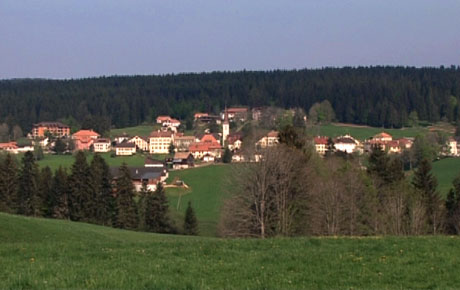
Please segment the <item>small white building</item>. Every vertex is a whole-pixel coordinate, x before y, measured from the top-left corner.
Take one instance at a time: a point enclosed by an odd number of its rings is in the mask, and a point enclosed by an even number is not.
[[[270,131],[267,135],[263,137],[258,141],[256,143],[256,147],[258,147],[264,149],[264,148],[276,146],[279,142],[279,133],[276,131]]]
[[[359,150],[359,141],[349,135],[344,135],[346,136],[341,136],[336,138],[334,141],[334,146],[336,150],[350,154]]]
[[[111,140],[106,138],[98,138],[100,139],[95,140],[93,144],[94,148],[94,152],[107,152],[111,151]]]
[[[126,141],[122,143],[115,146],[116,154],[118,156],[130,156],[136,153],[136,146],[134,143],[126,142]]]
[[[448,140],[448,144],[449,154],[453,156],[458,156],[458,144],[457,140],[452,137],[451,136]]]
[[[136,145],[137,149],[144,151],[148,151],[149,149],[149,142],[146,138],[139,136],[135,136],[128,140],[128,142],[133,143]]]

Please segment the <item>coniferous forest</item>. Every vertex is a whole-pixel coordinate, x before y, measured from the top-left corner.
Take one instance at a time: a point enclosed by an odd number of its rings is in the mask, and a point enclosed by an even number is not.
[[[95,123],[103,130],[112,126],[119,127],[135,126],[143,122],[151,122],[153,118],[160,114],[167,114],[182,119],[191,118],[194,112],[201,111],[218,113],[225,106],[275,106],[287,108],[300,107],[307,111],[315,103],[326,99],[330,101],[336,114],[337,121],[378,126],[399,128],[407,124],[409,114],[416,112],[419,119],[431,122],[442,120],[456,122],[460,117],[460,66],[447,68],[377,67],[353,67],[294,70],[221,72],[152,76],[119,76],[69,80],[22,79],[0,81],[0,122],[5,122],[11,127],[18,125],[25,131],[30,130],[33,123],[41,121],[58,120],[65,121],[72,126],[76,124],[88,127]]]

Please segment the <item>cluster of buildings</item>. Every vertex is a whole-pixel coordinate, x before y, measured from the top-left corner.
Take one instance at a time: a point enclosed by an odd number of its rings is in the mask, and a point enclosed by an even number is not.
[[[410,149],[414,140],[413,138],[406,138],[394,139],[389,133],[382,132],[362,142],[349,135],[340,136],[330,140],[328,137],[318,136],[314,138],[314,143],[317,154],[324,155],[331,146],[333,150],[349,154],[357,152],[357,153],[370,152],[374,146],[380,146],[385,151],[389,153],[398,154],[402,153],[405,149]]]

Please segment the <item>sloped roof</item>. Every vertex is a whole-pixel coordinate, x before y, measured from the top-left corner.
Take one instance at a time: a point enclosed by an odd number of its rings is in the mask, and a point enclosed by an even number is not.
[[[81,130],[73,134],[74,137],[89,137],[87,136],[94,137],[92,136],[98,137],[101,135],[92,130]]]
[[[96,143],[111,143],[111,140],[107,138],[100,138],[98,139],[97,139],[93,142]]]
[[[275,131],[271,130],[273,131],[270,131],[267,135],[267,137],[276,138],[279,136],[279,132]]]
[[[176,152],[173,159],[187,159],[191,154],[190,152]]]
[[[150,137],[159,138],[169,138],[167,137],[171,138],[172,137],[174,133],[170,131],[153,131],[150,135]]]
[[[135,148],[136,145],[135,144],[130,142],[125,141],[121,143],[116,145],[115,148]]]
[[[128,167],[128,169],[130,173],[131,179],[157,179],[164,175],[164,170],[166,170],[162,167]],[[110,172],[113,177],[116,178],[120,177],[121,173],[120,172],[119,167],[110,167]]]
[[[329,138],[325,137],[318,136],[314,138],[315,145],[316,144],[322,144],[326,145],[328,143],[328,139]]]
[[[375,139],[380,138],[391,138],[393,137],[389,134],[385,132],[381,132],[381,133],[375,135],[374,137]]]

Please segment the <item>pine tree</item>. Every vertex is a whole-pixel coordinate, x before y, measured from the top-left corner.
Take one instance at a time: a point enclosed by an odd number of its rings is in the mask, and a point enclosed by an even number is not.
[[[174,232],[168,215],[168,203],[163,186],[162,186],[161,182],[157,184],[157,188],[153,194],[148,196],[146,203],[145,216],[146,214],[145,224],[148,231],[160,233],[169,233]]]
[[[454,179],[453,184],[453,188],[449,192],[445,203],[446,211],[446,221],[447,223],[446,228],[448,234],[456,234],[460,233],[460,175]]]
[[[391,177],[389,171],[389,165],[390,161],[388,156],[385,151],[383,151],[381,145],[372,146],[372,150],[368,160],[369,164],[367,170],[368,174],[377,178],[378,178],[380,185],[387,184],[391,182]]]
[[[440,196],[436,190],[438,183],[436,178],[431,172],[432,168],[429,159],[423,159],[420,163],[416,171],[415,171],[412,183],[416,190],[418,190],[422,195],[426,212],[428,219],[429,232],[436,235],[440,230],[440,226],[442,222],[441,218],[442,214],[442,204]]]
[[[67,146],[66,145],[62,140],[63,139],[59,138],[55,141],[55,147],[54,145],[53,151],[57,153],[58,155],[64,153],[65,151]]]
[[[52,186],[52,182],[53,176],[51,169],[47,166],[41,170],[39,176],[39,184],[38,182],[39,194],[42,201],[43,201],[41,211],[42,215],[45,216],[50,217],[52,212],[52,209],[50,208],[49,201],[50,201],[52,197],[50,195],[52,194],[51,190]]]
[[[68,183],[68,177],[65,169],[60,166],[56,171],[54,175],[52,184],[51,191],[48,202],[50,210],[50,215],[55,218],[61,219],[65,219],[69,218],[69,195],[70,189]]]
[[[109,167],[104,159],[99,154],[95,154],[90,166],[90,178],[92,197],[93,202],[89,204],[94,205],[91,209],[91,216],[94,222],[104,225],[111,225],[114,214],[114,200]]]
[[[129,229],[137,229],[138,223],[135,203],[134,200],[134,191],[135,191],[128,168],[124,163],[120,168],[120,175],[116,181],[116,219],[115,226],[120,228]]]
[[[94,203],[91,185],[90,172],[84,151],[78,151],[76,155],[74,164],[72,165],[71,174],[68,181],[69,183],[69,212],[71,220],[78,221],[89,221],[94,208],[93,203]]]
[[[279,142],[283,144],[285,144],[290,147],[294,147],[298,149],[302,149],[304,146],[304,142],[301,137],[292,125],[286,125],[279,133]]]
[[[9,212],[13,212],[17,210],[16,198],[18,187],[18,183],[17,166],[15,158],[10,154],[8,153],[3,159],[0,164],[0,211]]]
[[[226,147],[224,151],[224,153],[222,157],[222,162],[225,163],[231,163],[232,159],[232,153],[228,147]]]
[[[188,208],[187,206],[184,222],[184,234],[187,235],[197,235],[198,233],[198,225],[195,213],[191,205],[191,203],[189,200],[188,204]]]
[[[41,212],[42,204],[42,200],[40,199],[40,195],[38,186],[39,178],[38,166],[36,165],[34,156],[32,152],[28,151],[24,155],[21,162],[22,163],[21,168],[19,172],[19,184],[17,197],[18,208],[17,213],[27,215],[39,216]]]
[[[152,192],[147,188],[147,184],[144,182],[141,189],[139,193],[139,198],[137,203],[138,213],[138,217],[139,223],[138,228],[143,231],[146,231],[146,223],[145,225],[146,217],[146,204],[147,200],[152,194]]]

